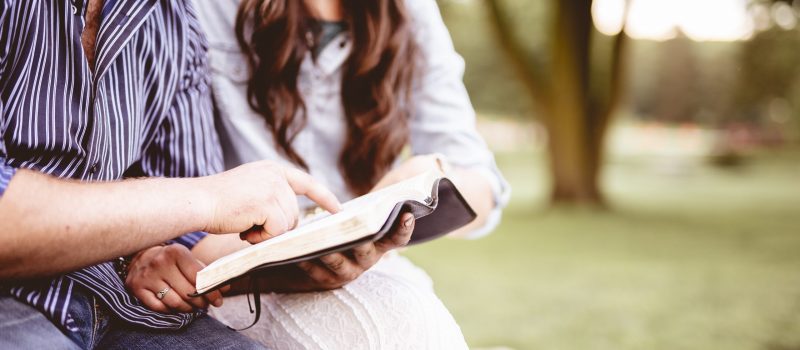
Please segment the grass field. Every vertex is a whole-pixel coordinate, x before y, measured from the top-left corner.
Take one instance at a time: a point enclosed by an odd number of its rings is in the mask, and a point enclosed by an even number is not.
[[[800,152],[762,155],[733,170],[714,169],[700,162],[636,159],[611,159],[603,180],[611,202],[610,211],[594,211],[581,208],[544,209],[546,183],[541,156],[534,153],[498,154],[498,162],[515,189],[512,203],[505,212],[504,221],[493,235],[478,241],[442,240],[411,249],[405,254],[427,270],[435,280],[437,292],[459,322],[472,348],[550,349],[755,349],[778,350],[800,349]]]

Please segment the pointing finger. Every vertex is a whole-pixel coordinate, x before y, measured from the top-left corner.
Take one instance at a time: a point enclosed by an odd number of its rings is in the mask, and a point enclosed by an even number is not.
[[[335,213],[341,210],[341,205],[338,200],[332,192],[312,178],[309,174],[303,172],[292,168],[285,168],[285,176],[287,181],[294,192],[299,195],[304,195],[316,203],[324,209],[332,213]]]

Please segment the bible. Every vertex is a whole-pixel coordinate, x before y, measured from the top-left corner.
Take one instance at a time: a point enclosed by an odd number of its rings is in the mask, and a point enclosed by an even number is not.
[[[298,227],[278,236],[223,257],[204,268],[197,274],[196,287],[198,295],[208,293],[237,279],[270,267],[294,263],[349,249],[368,242],[379,240],[398,224],[402,213],[411,212],[417,220],[409,245],[422,243],[442,236],[466,225],[475,219],[476,215],[451,180],[439,171],[430,171],[344,203],[340,212],[334,214],[322,213],[303,221]]]

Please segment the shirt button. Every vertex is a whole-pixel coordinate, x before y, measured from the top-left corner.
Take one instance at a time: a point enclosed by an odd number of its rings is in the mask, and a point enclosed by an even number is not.
[[[341,41],[339,45],[340,48],[344,48],[346,45],[346,41]]]
[[[98,172],[100,165],[99,167],[99,162],[95,162],[90,166],[89,173],[91,174],[95,174]]]

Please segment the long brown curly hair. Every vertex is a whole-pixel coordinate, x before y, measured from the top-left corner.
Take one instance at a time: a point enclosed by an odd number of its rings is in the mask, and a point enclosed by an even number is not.
[[[346,142],[339,158],[339,166],[350,189],[357,194],[367,193],[389,169],[409,140],[408,122],[411,110],[411,92],[416,66],[418,49],[412,35],[409,16],[402,0],[341,0],[353,46],[351,53],[344,65],[341,86],[341,100],[345,111],[347,127]],[[294,163],[306,169],[307,165],[291,146],[293,140],[306,123],[305,104],[298,90],[298,77],[302,60],[309,51],[306,34],[312,31],[313,18],[304,0],[242,0],[236,23],[236,31],[239,44],[248,58],[251,74],[248,84],[248,96],[250,107],[265,119],[274,136],[277,147]]]

